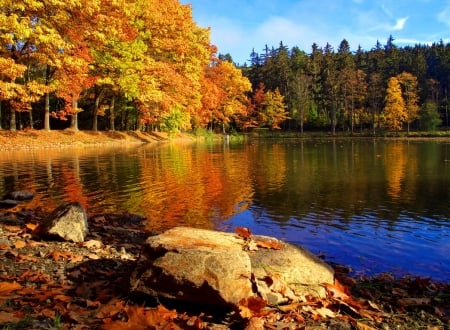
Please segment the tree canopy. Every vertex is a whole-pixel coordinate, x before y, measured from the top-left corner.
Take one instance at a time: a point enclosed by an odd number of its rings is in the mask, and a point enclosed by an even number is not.
[[[366,51],[359,48],[354,53],[345,39],[335,49],[328,42],[323,48],[314,43],[309,54],[295,46],[291,49],[281,41],[277,48],[265,46],[261,54],[252,49],[249,65],[236,66],[230,54],[217,54],[217,48],[210,42],[210,30],[199,26],[193,21],[191,5],[182,5],[178,0],[143,1],[77,0],[66,2],[54,0],[0,0],[0,128],[19,129],[26,128],[51,128],[93,129],[149,130],[164,129],[172,131],[207,128],[223,132],[234,130],[250,130],[256,127],[291,130],[318,129],[328,130],[334,135],[338,129],[342,131],[392,129],[436,127],[437,122],[449,127],[448,96],[450,69],[450,45],[441,41],[430,45],[399,48],[395,44],[395,39],[390,35],[385,46],[378,42],[373,49]],[[392,90],[395,79],[399,82],[400,90]],[[391,103],[394,95],[405,104]],[[394,113],[398,116],[395,122],[389,121]]]

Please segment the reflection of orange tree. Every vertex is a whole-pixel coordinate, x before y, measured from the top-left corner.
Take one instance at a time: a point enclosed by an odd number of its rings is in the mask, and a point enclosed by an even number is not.
[[[256,160],[253,160],[255,164],[259,163],[264,165],[264,167],[255,167],[258,169],[256,177],[258,186],[261,193],[263,194],[272,190],[279,190],[285,182],[286,176],[286,162],[285,147],[282,147],[276,144],[270,146],[271,150],[266,150],[260,153],[254,154],[257,158]]]
[[[387,145],[386,150],[386,159],[385,163],[387,183],[387,190],[388,195],[394,198],[399,198],[401,194],[402,186],[405,177],[405,173],[407,162],[407,155],[405,151],[405,144],[401,143],[395,143]]]
[[[251,194],[250,180],[247,171],[242,169],[249,168],[241,163],[246,161],[239,157],[227,157],[227,154],[217,153],[211,153],[206,150],[199,150],[191,147],[173,146],[170,152],[171,163],[164,161],[165,166],[153,160],[143,160],[142,167],[142,174],[147,179],[143,181],[143,190],[145,195],[142,204],[143,211],[148,220],[148,224],[153,230],[182,225],[207,228],[212,226],[211,219],[221,219],[229,217],[236,212],[236,205],[243,201],[248,199]],[[240,163],[238,169],[235,165],[238,158]],[[156,187],[155,182],[161,183]]]
[[[65,194],[65,198],[70,201],[76,201],[80,203],[83,207],[87,209],[89,205],[87,196],[83,192],[82,185],[80,181],[79,170],[80,170],[79,166],[79,162],[78,158],[74,158],[74,168],[71,168],[65,164],[62,163],[61,172],[63,183],[62,187],[63,187]]]

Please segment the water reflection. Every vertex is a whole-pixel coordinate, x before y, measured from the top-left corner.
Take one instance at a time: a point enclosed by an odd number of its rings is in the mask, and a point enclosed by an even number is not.
[[[159,231],[181,225],[232,231],[235,226],[248,226],[256,233],[273,235],[306,246],[315,252],[325,254],[329,259],[353,266],[357,272],[376,271],[411,272],[418,275],[430,275],[439,279],[450,279],[449,201],[450,193],[450,144],[434,141],[398,141],[362,140],[332,141],[313,141],[255,142],[240,144],[160,144],[109,149],[105,148],[70,149],[0,153],[0,194],[23,189],[35,192],[36,197],[28,206],[52,209],[64,201],[77,200],[85,206],[89,213],[130,212],[146,216],[148,229]]]

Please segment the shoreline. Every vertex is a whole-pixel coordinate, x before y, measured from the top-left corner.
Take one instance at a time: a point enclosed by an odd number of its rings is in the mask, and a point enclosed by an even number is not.
[[[118,130],[113,132],[107,131],[85,131],[81,130],[77,131],[67,129],[61,131],[57,130],[47,131],[39,130],[17,131],[13,132],[0,130],[0,151],[58,149],[72,147],[118,146],[139,144],[167,142],[172,140],[189,141],[195,141],[193,137],[186,134],[179,134],[172,138],[166,133],[156,132],[149,133],[136,131],[123,132]]]

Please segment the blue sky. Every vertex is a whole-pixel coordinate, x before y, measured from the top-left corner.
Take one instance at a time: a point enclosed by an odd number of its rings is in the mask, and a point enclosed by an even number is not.
[[[450,0],[180,0],[185,4],[189,2],[192,6],[194,19],[199,26],[211,28],[211,42],[216,45],[221,54],[230,53],[234,61],[242,64],[247,61],[253,48],[260,54],[266,45],[277,47],[281,41],[290,48],[296,46],[309,53],[314,42],[323,48],[327,42],[336,50],[344,38],[348,41],[352,50],[356,50],[359,44],[365,50],[373,49],[378,39],[383,46],[390,35],[394,36],[394,44],[400,46],[438,42],[442,39],[446,43],[450,42]]]

